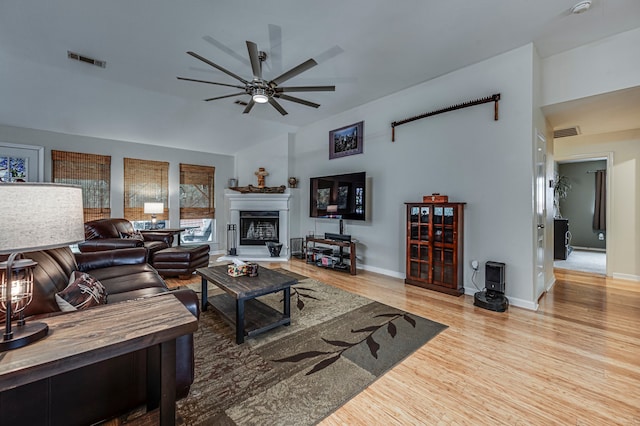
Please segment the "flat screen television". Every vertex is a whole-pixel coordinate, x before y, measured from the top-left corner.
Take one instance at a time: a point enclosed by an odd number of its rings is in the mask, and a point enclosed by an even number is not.
[[[366,172],[357,172],[330,176],[316,177],[310,178],[310,216],[320,218],[329,218],[359,220],[366,221]]]

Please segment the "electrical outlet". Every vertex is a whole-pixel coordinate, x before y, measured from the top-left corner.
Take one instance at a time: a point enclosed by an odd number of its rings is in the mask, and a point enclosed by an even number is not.
[[[471,260],[471,266],[474,271],[477,271],[479,266],[479,264],[477,260],[473,260],[472,262]]]

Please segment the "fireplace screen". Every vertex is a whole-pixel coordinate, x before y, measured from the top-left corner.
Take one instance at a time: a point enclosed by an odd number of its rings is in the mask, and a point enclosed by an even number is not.
[[[240,245],[263,245],[267,242],[279,242],[279,235],[278,231],[279,223],[279,211],[240,211]]]

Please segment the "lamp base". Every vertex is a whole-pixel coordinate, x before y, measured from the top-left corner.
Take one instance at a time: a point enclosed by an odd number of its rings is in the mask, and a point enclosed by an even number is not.
[[[13,336],[8,340],[0,341],[0,352],[2,352],[22,347],[32,343],[46,336],[48,332],[48,325],[44,323],[35,322],[31,322],[24,325],[12,328]]]

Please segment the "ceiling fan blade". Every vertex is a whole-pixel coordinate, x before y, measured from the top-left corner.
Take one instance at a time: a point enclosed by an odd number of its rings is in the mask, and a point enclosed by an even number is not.
[[[308,59],[308,60],[304,62],[284,73],[272,80],[270,84],[278,85],[317,65],[316,61],[312,59]]]
[[[227,95],[204,99],[204,101],[211,101],[225,98],[238,96],[248,94],[245,92],[242,92],[238,93]]]
[[[253,74],[254,78],[262,79],[262,73],[258,50],[257,46],[254,42],[246,41],[247,46],[251,64]]]
[[[288,87],[279,87],[275,88],[275,93],[294,92],[300,92],[323,91],[335,91],[335,86],[290,86]]]
[[[270,55],[269,55],[271,66],[271,72],[275,74],[276,73],[282,73],[282,31],[281,27],[274,24],[268,24],[268,28],[270,44]]]
[[[310,107],[317,108],[321,105],[316,103],[315,103],[302,99],[295,97],[290,96],[283,94],[276,94],[275,97],[293,102],[294,102],[305,105]]]
[[[249,82],[239,76],[228,70],[218,65],[199,55],[194,52],[190,51],[186,53],[217,69],[238,80],[245,84],[249,84],[247,83]]]
[[[255,103],[252,98],[251,100],[242,113],[245,114],[249,113],[255,104]]]
[[[272,97],[269,97],[269,102],[274,108],[280,112],[283,116],[288,114],[286,110]]]
[[[242,86],[214,82],[202,80],[186,78],[181,77],[177,77],[177,79],[187,81],[202,83],[217,85],[242,89],[246,88]]]
[[[242,63],[246,66],[250,66],[250,62],[244,57],[240,55],[230,48],[212,37],[207,35],[208,36],[203,36],[203,40],[204,40],[221,50],[225,53]]]

